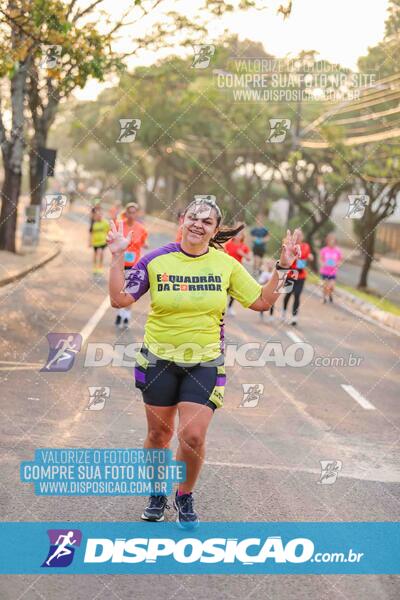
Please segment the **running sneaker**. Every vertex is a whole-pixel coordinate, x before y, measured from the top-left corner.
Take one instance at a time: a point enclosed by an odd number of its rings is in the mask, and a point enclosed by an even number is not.
[[[232,307],[228,307],[227,312],[228,315],[231,316],[236,316],[236,312],[235,311]]]
[[[149,521],[159,522],[164,521],[164,513],[165,509],[169,509],[168,501],[167,496],[162,495],[160,496],[151,495],[149,498],[149,502],[141,516],[141,519]]]
[[[293,316],[290,322],[290,323],[292,326],[296,326],[298,322],[297,316]]]
[[[126,317],[123,321],[124,328],[125,327],[127,328],[129,325],[129,321]]]
[[[119,315],[118,314],[115,321],[115,325],[118,326],[121,324],[121,316]]]
[[[174,508],[178,511],[177,519],[177,523],[179,527],[183,528],[190,529],[198,527],[199,523],[199,519],[197,514],[194,509],[193,502],[193,498],[192,493],[179,495],[177,490],[174,500]]]

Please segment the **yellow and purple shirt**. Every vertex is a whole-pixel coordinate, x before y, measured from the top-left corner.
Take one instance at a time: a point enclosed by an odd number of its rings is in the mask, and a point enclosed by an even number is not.
[[[127,274],[125,291],[131,294],[136,301],[150,289],[151,310],[146,323],[145,330],[144,344],[155,356],[178,363],[195,363],[215,360],[223,351],[224,329],[224,317],[228,293],[245,307],[249,307],[259,298],[262,288],[238,261],[225,253],[210,247],[207,252],[199,256],[194,256],[184,252],[179,243],[170,243],[145,255]]]

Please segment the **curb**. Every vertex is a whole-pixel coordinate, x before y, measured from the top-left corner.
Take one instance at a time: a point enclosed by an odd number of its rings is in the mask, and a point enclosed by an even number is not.
[[[352,312],[357,312],[360,317],[390,330],[395,333],[400,333],[400,316],[394,315],[379,309],[374,305],[361,299],[347,291],[336,287],[335,290],[335,295],[343,301],[342,307]],[[322,298],[322,294],[320,288],[317,284],[311,284],[310,287],[312,287],[315,294]]]
[[[40,268],[55,258],[60,254],[63,245],[59,242],[55,242],[56,246],[56,249],[43,258],[40,262],[36,263],[25,269],[11,276],[1,279],[0,280],[0,287],[7,285],[20,279]]]

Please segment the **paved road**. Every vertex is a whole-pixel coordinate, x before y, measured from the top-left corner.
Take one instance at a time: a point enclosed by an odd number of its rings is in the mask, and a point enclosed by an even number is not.
[[[332,366],[238,366],[229,368],[225,407],[216,413],[209,434],[207,460],[197,489],[196,506],[204,521],[390,521],[399,519],[400,480],[399,457],[400,417],[398,406],[399,338],[342,310],[339,306],[322,306],[316,297],[305,295],[299,327],[294,331],[280,323],[261,325],[257,314],[238,307],[236,317],[227,320],[226,335],[228,344],[279,342],[286,353],[297,338],[311,345],[315,364],[322,358],[333,357],[337,362]],[[140,447],[145,435],[145,422],[140,395],[134,388],[130,368],[109,365],[101,368],[84,367],[85,346],[72,370],[62,374],[38,372],[47,355],[46,334],[51,331],[75,332],[83,330],[106,296],[106,283],[92,280],[86,226],[78,221],[62,220],[63,234],[66,245],[61,256],[25,279],[0,290],[1,371],[2,387],[0,510],[4,521],[90,520],[136,521],[143,505],[143,498],[48,498],[35,496],[30,485],[19,483],[19,462],[31,458],[36,447]],[[91,600],[140,598],[171,600],[182,596],[204,600],[246,598],[328,600],[340,598],[398,599],[400,590],[399,576],[208,576],[206,581],[200,576],[126,576],[4,576],[0,582],[1,600],[30,599]],[[141,339],[149,300],[143,297],[134,310],[134,325],[124,333],[115,330],[113,309],[108,309],[88,338],[89,343],[129,343]],[[334,459],[344,463],[335,485],[317,485],[320,473],[319,460]],[[102,411],[87,411],[88,386],[111,386],[111,396]],[[265,388],[256,408],[241,407],[244,383],[262,384]],[[352,386],[375,410],[365,410],[341,385]],[[168,240],[165,233],[154,231],[150,239],[155,246]],[[338,366],[338,359],[349,359],[349,355],[359,359],[359,366]]]
[[[378,262],[374,268],[369,271],[368,284],[370,288],[377,291],[380,295],[393,302],[400,305],[400,278],[386,271]],[[361,271],[361,266],[347,262],[345,262],[340,269],[338,277],[338,282],[348,285],[353,286],[358,282]]]

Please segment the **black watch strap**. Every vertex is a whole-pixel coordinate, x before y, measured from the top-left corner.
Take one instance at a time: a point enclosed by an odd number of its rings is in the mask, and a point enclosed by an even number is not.
[[[282,267],[279,263],[279,261],[277,261],[275,265],[276,270],[281,271],[290,271],[291,269],[291,267]]]

